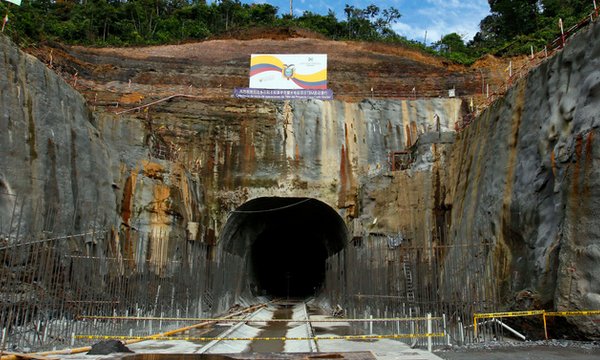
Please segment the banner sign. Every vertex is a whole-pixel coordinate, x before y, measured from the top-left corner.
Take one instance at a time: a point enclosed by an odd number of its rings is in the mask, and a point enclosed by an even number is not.
[[[282,89],[266,89],[244,88],[234,88],[234,97],[239,98],[254,98],[267,99],[284,100],[307,99],[333,100],[333,91],[329,89],[319,90],[297,89],[292,89],[288,90]]]
[[[21,0],[5,0],[7,1],[15,4],[20,6],[21,4]]]
[[[323,90],[327,89],[327,54],[291,54],[287,55],[277,54],[252,54],[250,68],[250,88],[257,89],[294,89],[317,90]]]

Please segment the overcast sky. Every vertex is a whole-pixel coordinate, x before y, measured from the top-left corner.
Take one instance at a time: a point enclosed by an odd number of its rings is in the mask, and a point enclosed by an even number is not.
[[[488,0],[386,0],[382,1],[356,0],[293,0],[294,15],[299,16],[306,10],[325,15],[331,8],[339,19],[345,19],[344,7],[346,3],[363,9],[370,4],[374,4],[382,8],[394,7],[399,10],[402,16],[397,24],[393,27],[396,32],[408,38],[423,42],[427,30],[427,42],[438,41],[442,35],[454,32],[464,36],[465,41],[471,40],[478,30],[479,22],[489,14]],[[269,3],[279,8],[279,13],[289,13],[290,0],[242,0],[243,3]],[[213,3],[216,0],[208,0]]]

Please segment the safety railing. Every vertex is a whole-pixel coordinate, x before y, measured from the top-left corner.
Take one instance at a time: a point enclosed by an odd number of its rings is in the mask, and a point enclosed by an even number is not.
[[[180,340],[204,342],[225,340],[230,341],[308,341],[383,339],[392,339],[409,340],[415,344],[421,345],[432,351],[435,338],[441,338],[443,343],[446,343],[448,336],[445,330],[445,317],[434,317],[428,314],[422,317],[396,318],[360,318],[296,319],[268,319],[269,323],[277,322],[294,323],[341,323],[354,324],[354,331],[362,334],[340,335],[326,335],[295,337],[291,336],[261,337],[249,337],[195,336],[191,335],[185,336],[168,336],[164,334],[148,335],[144,336],[131,334],[111,335],[95,333],[86,333],[73,334],[73,340],[92,341],[116,339],[121,340],[148,340],[169,341]],[[112,316],[85,316],[80,319],[139,322],[144,321],[177,322],[199,322],[240,323],[263,323],[267,320],[261,319],[233,318],[188,318],[146,317]],[[363,323],[363,328],[355,326],[359,323]]]
[[[600,310],[561,311],[555,312],[540,310],[530,310],[528,311],[521,311],[486,313],[475,313],[473,317],[473,326],[475,338],[477,339],[486,340],[485,334],[480,338],[481,333],[480,328],[482,324],[478,322],[481,319],[491,319],[491,321],[484,322],[483,325],[492,324],[499,324],[512,333],[523,340],[526,340],[526,336],[520,333],[515,329],[505,324],[497,319],[510,318],[529,317],[536,316],[541,317],[544,336],[546,340],[549,339],[547,317],[562,317],[595,316],[600,316]]]

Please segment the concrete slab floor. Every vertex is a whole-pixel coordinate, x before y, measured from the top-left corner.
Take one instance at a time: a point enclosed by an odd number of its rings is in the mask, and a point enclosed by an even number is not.
[[[129,345],[128,348],[138,354],[152,354],[173,355],[168,357],[128,357],[133,360],[152,359],[160,360],[189,359],[199,359],[212,360],[211,356],[218,354],[231,359],[301,359],[330,359],[334,358],[339,359],[424,360],[442,360],[438,356],[421,349],[412,349],[407,345],[399,341],[391,339],[379,339],[357,340],[336,339],[317,341],[318,352],[309,353],[302,350],[300,346],[285,346],[285,351],[280,353],[253,352],[248,342],[230,341],[219,343],[218,349],[211,348],[210,354],[202,355],[198,353],[205,344],[179,340],[169,341],[147,341]],[[333,336],[357,334],[357,329],[353,327],[347,322],[339,322],[319,322],[313,324],[314,334],[318,336]],[[108,360],[127,359],[126,354],[97,355],[73,354],[60,357],[66,359],[81,360],[85,359],[94,360]],[[261,331],[260,326],[253,327],[251,323],[240,328],[241,333],[232,336],[247,337],[260,336]],[[257,318],[266,320],[271,319],[276,309],[265,309]],[[332,318],[327,315],[316,314],[312,313],[309,317],[315,320],[326,320]],[[284,336],[290,337],[298,336],[298,329],[290,328]],[[298,315],[294,311],[294,319]],[[175,354],[182,354],[179,358]],[[258,324],[264,325],[265,321]]]
[[[328,340],[318,341],[318,349],[320,352],[365,351],[369,351],[374,354],[375,358],[389,360],[395,359],[410,360],[441,360],[441,358],[425,350],[419,349],[412,349],[407,345],[399,341],[391,339],[371,339],[367,340]],[[312,324],[316,336],[336,336],[354,333],[349,322],[320,322]],[[329,317],[325,315],[311,315],[310,318],[316,320],[325,320]]]

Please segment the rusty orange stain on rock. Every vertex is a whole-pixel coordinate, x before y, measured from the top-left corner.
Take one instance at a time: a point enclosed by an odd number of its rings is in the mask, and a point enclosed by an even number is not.
[[[417,125],[415,121],[411,121],[410,124],[411,128],[410,129],[413,140],[414,138],[414,143],[412,142],[411,142],[410,146],[412,146],[415,143],[416,143],[418,136]]]
[[[580,167],[581,167],[580,163],[582,158],[583,146],[583,137],[580,133],[576,138],[575,145],[575,154],[576,158],[574,163],[573,178],[573,194],[575,200],[579,192],[579,183]]]
[[[347,124],[344,125],[345,140],[345,144],[342,145],[340,157],[340,190],[338,196],[338,206],[341,208],[348,208],[353,206],[355,202],[352,198],[356,185],[353,177],[350,159],[350,150]]]
[[[233,154],[232,148],[233,144],[231,142],[227,142],[221,145],[222,152],[222,173],[220,179],[219,186],[223,188],[232,188],[233,184],[233,169],[235,165],[235,159],[232,158]]]
[[[133,203],[133,196],[135,192],[135,186],[137,179],[137,175],[136,171],[131,171],[130,175],[127,179],[125,183],[121,205],[121,214],[122,222],[125,226],[124,231],[124,245],[123,249],[125,258],[133,258],[133,247],[130,230],[130,222]]]
[[[164,167],[161,164],[144,160],[143,162],[142,160],[142,166],[144,174],[146,177],[154,179],[161,179],[163,178],[163,174],[165,171]]]
[[[340,164],[340,188],[338,196],[338,207],[342,208],[345,207],[345,203],[347,187],[347,159],[345,147],[343,144],[341,149]]]
[[[588,134],[586,144],[586,153],[588,157],[589,158],[592,153],[592,143],[594,135],[594,130],[592,129]]]
[[[217,150],[217,144],[213,141],[209,146],[207,153],[206,161],[204,166],[201,170],[201,173],[206,184],[206,186],[212,185],[213,176],[212,175],[215,169],[216,159],[215,154]]]
[[[554,178],[556,178],[556,167],[555,152],[553,148],[550,155],[551,168],[552,172]]]
[[[585,155],[584,170],[584,176],[583,193],[587,200],[589,191],[589,185],[587,179],[593,174],[591,174],[593,162],[593,151],[592,146],[594,133],[592,129],[588,134],[586,141]]]
[[[170,197],[170,190],[168,186],[164,184],[156,184],[153,188],[152,214],[151,220],[152,224],[166,224],[170,223],[167,215],[167,211],[169,206],[168,201]]]
[[[166,263],[168,257],[168,242],[171,223],[169,213],[169,208],[170,190],[168,186],[164,184],[156,184],[153,188],[153,199],[151,206],[150,226],[151,230],[150,249],[150,263],[162,266]]]
[[[120,97],[118,101],[122,104],[133,104],[140,103],[144,98],[144,97],[141,93],[137,92],[133,92],[131,93],[125,94]]]
[[[254,142],[254,132],[256,124],[253,122],[244,119],[241,123],[242,128],[240,132],[240,146],[242,150],[241,165],[241,169],[244,174],[249,175],[253,173],[256,165],[256,152]],[[243,178],[246,179],[246,176]]]
[[[185,173],[185,168],[179,164],[173,169],[174,179],[178,182],[177,188],[179,191],[181,198],[181,204],[184,210],[183,214],[186,222],[192,222],[196,221],[196,214],[198,214],[194,210],[198,208],[194,201],[194,197],[190,189],[191,187],[190,182],[188,178]]]
[[[510,266],[513,260],[511,246],[517,240],[513,238],[511,227],[515,226],[512,222],[512,203],[517,161],[519,134],[525,100],[525,82],[520,82],[516,87],[516,92],[514,110],[511,121],[511,131],[507,140],[508,152],[506,180],[502,200],[500,232],[498,238],[496,261],[499,266],[500,271],[498,275],[504,287],[503,291],[508,291],[508,283],[510,275]]]

